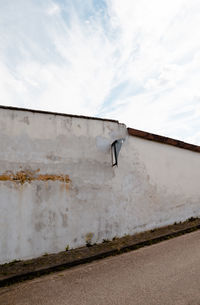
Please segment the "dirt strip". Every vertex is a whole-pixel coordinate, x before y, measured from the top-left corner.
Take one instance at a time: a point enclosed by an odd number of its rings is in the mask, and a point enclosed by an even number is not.
[[[17,282],[29,279],[53,272],[62,270],[74,266],[113,255],[115,255],[159,242],[171,238],[191,232],[200,229],[200,218],[191,218],[184,222],[172,225],[130,236],[126,236],[121,238],[116,238],[111,241],[105,241],[100,244],[90,245],[76,249],[65,251],[55,254],[50,254],[44,255],[38,258],[22,261],[15,261],[1,265],[0,266],[0,287],[13,284]]]

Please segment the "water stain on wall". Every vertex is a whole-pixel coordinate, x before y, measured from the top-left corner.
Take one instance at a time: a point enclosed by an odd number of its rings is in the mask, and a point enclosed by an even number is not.
[[[68,175],[64,175],[46,174],[39,174],[40,170],[40,169],[35,170],[37,171],[26,170],[22,170],[15,173],[11,172],[13,171],[8,171],[0,175],[0,181],[6,181],[17,182],[23,184],[26,182],[30,183],[33,181],[58,181],[66,183],[70,183],[70,180]]]
[[[30,124],[29,119],[28,115],[27,117],[26,115],[21,121],[28,125]]]
[[[52,161],[57,161],[61,160],[61,157],[53,155],[53,153],[49,154],[45,157],[48,159]]]
[[[62,218],[62,225],[63,227],[67,227],[68,225],[68,215],[65,213],[60,213],[60,214]]]

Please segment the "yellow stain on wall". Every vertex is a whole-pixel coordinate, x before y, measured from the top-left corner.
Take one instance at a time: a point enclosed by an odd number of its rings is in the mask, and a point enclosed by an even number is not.
[[[7,181],[18,182],[22,184],[23,184],[26,182],[32,183],[30,182],[33,181],[60,181],[65,183],[69,183],[70,181],[69,177],[68,175],[64,175],[46,174],[38,174],[40,170],[39,168],[38,170],[34,171],[29,170],[25,170],[19,171],[15,173],[9,171],[4,173],[0,175],[0,181]]]

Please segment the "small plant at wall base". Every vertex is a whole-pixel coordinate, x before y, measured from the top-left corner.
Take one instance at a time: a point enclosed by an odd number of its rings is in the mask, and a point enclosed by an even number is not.
[[[65,251],[69,251],[69,245],[67,245],[65,249]]]
[[[92,246],[91,241],[92,243],[92,239],[94,235],[94,233],[90,233],[92,232],[88,233],[87,233],[85,237],[86,245],[87,247],[91,247]]]

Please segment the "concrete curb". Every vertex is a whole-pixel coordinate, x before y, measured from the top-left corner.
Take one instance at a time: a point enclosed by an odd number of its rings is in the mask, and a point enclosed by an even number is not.
[[[55,254],[46,255],[42,257],[22,262],[12,262],[8,264],[0,265],[0,287],[9,285],[29,279],[32,279],[36,277],[75,266],[110,256],[119,254],[163,241],[175,237],[198,230],[200,227],[200,219],[196,219],[194,220],[162,228],[149,231],[132,236],[128,236],[111,241],[105,242],[101,244],[62,252]],[[17,267],[21,271],[18,271]],[[19,268],[25,268],[22,270]],[[16,268],[16,271],[12,270]]]

